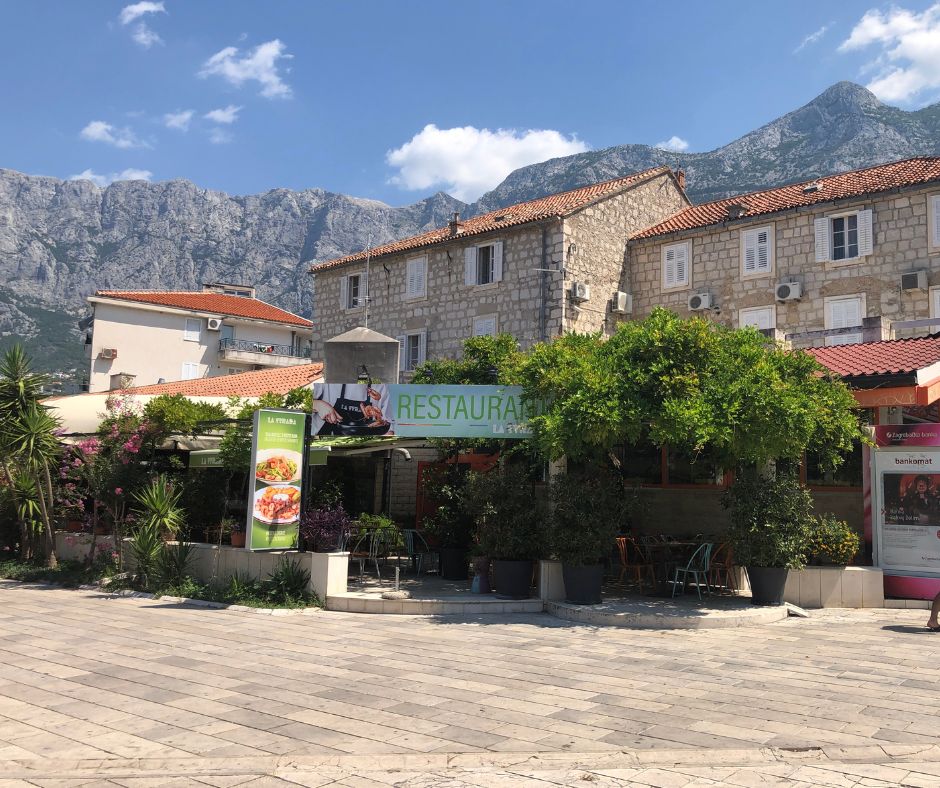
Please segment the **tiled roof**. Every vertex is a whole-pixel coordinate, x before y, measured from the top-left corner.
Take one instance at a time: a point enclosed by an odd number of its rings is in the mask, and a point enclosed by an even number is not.
[[[916,338],[811,348],[805,351],[814,356],[818,362],[840,376],[853,377],[873,375],[910,374],[940,361],[940,333],[929,336]]]
[[[181,394],[187,396],[227,396],[256,397],[270,392],[283,394],[295,388],[308,385],[322,375],[323,363],[313,363],[213,377],[142,386],[129,389],[128,392],[134,394]]]
[[[499,209],[461,221],[458,235],[452,235],[449,225],[425,233],[347,256],[312,265],[311,271],[318,272],[352,262],[426,247],[457,238],[463,238],[554,217],[562,217],[585,207],[594,201],[669,171],[669,167],[661,166],[619,178],[540,198]]]
[[[743,219],[799,207],[862,196],[901,187],[912,186],[940,180],[940,157],[922,157],[826,176],[796,184],[731,197],[686,208],[661,223],[633,234],[632,239],[646,238],[723,223],[729,220],[729,206],[740,205],[743,211],[735,218]],[[806,192],[806,187],[819,184],[817,189]]]
[[[230,316],[289,324],[308,328],[314,326],[311,321],[257,299],[225,294],[197,291],[125,291],[101,290],[96,292],[96,296],[100,297],[211,313]]]

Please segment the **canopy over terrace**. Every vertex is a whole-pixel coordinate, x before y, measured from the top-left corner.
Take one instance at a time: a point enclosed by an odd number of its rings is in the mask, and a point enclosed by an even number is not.
[[[866,408],[895,407],[909,408],[930,406],[940,400],[940,333],[929,336],[805,349],[821,364],[842,378],[850,386],[859,405]]]

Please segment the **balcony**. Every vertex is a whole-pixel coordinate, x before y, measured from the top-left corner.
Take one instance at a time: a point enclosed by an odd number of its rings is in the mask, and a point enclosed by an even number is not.
[[[247,364],[274,367],[290,366],[309,362],[311,353],[310,347],[298,347],[241,339],[221,339],[219,343],[219,350],[220,358],[233,363]]]

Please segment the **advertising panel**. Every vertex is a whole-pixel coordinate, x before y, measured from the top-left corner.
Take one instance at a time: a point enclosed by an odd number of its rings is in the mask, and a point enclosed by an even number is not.
[[[251,497],[248,503],[246,548],[250,550],[285,549],[296,547],[298,540],[302,487],[306,415],[302,412],[260,408],[254,415],[251,467],[252,474]]]
[[[323,437],[333,436],[364,437],[376,436],[498,438],[517,439],[531,437],[528,421],[535,411],[531,404],[523,401],[522,387],[500,386],[382,384],[346,384],[314,383],[313,388],[313,416],[311,426],[311,434]]]

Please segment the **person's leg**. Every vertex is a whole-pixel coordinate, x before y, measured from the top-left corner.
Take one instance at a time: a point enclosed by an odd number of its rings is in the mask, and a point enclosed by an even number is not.
[[[930,616],[926,626],[932,630],[940,630],[940,621],[938,621],[938,616],[940,616],[940,594],[939,592],[932,602]]]

